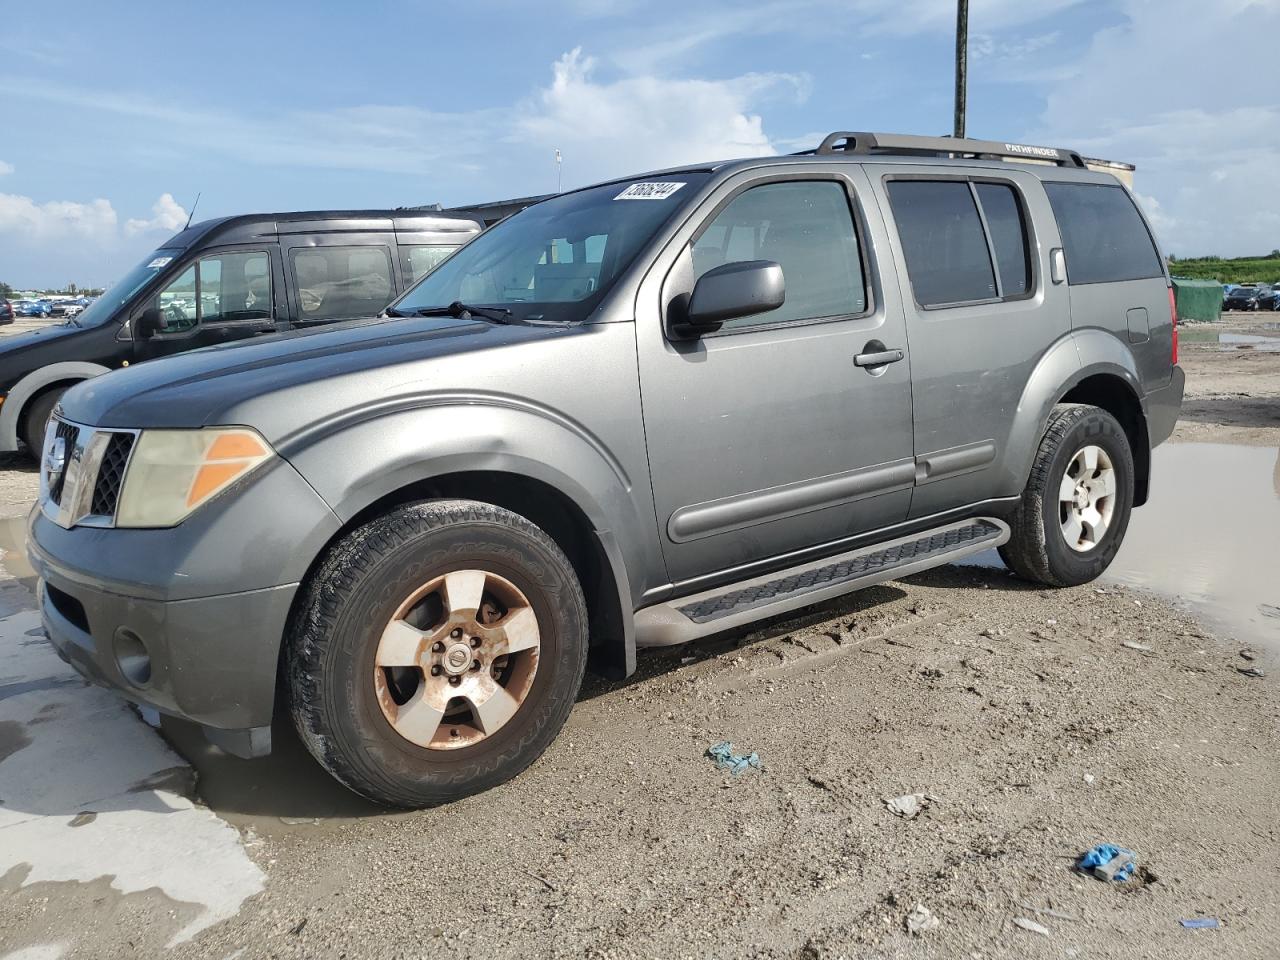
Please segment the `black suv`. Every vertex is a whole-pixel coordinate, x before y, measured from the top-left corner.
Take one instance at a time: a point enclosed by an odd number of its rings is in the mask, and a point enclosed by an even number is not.
[[[13,452],[24,442],[29,451],[39,451],[49,417],[62,394],[73,384],[139,361],[305,325],[372,316],[484,228],[481,221],[462,213],[369,210],[253,214],[214,219],[191,225],[163,244],[73,319],[0,342],[0,452]]]

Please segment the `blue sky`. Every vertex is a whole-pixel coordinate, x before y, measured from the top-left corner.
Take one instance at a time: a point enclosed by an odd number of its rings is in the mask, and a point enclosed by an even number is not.
[[[835,128],[940,134],[951,129],[953,0],[776,0],[715,3],[566,0],[537,4],[477,0],[464,4],[408,0],[184,4],[0,2],[7,57],[0,88],[0,280],[21,285],[108,282],[179,227],[197,191],[204,193],[196,218],[248,211],[475,202],[550,191],[555,187],[554,149],[563,151],[565,187],[676,163],[801,149]],[[1171,252],[1236,254],[1280,248],[1280,133],[1279,0],[972,0],[969,134],[1059,145],[1139,164],[1136,189]]]

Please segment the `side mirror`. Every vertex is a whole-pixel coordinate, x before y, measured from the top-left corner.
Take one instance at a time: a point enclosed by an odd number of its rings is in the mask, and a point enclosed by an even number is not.
[[[152,307],[143,311],[139,316],[135,324],[135,334],[139,340],[148,340],[163,330],[163,319],[160,309],[156,307]]]
[[[726,321],[767,312],[781,307],[785,300],[785,283],[781,266],[774,261],[758,260],[727,263],[711,269],[698,280],[690,297],[684,315],[675,326],[680,333],[694,337],[718,331]]]

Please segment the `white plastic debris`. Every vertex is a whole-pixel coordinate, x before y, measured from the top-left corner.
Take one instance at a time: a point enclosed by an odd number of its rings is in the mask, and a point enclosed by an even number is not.
[[[1013,924],[1026,931],[1046,937],[1050,937],[1051,933],[1048,928],[1032,920],[1026,918],[1018,917],[1013,919]]]
[[[913,935],[920,936],[939,927],[941,922],[933,913],[921,904],[917,903],[912,909],[905,919],[906,929]]]
[[[925,808],[927,799],[924,793],[914,793],[892,798],[886,798],[884,802],[886,807],[891,813],[909,820],[914,818]]]

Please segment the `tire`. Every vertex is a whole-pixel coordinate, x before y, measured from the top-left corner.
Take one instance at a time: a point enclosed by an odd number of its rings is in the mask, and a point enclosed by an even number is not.
[[[22,438],[28,448],[28,453],[38,461],[41,456],[46,429],[55,407],[67,388],[63,387],[52,389],[38,395],[29,403],[23,415]]]
[[[1134,500],[1134,463],[1128,437],[1114,416],[1095,406],[1062,403],[1053,409],[1033,464],[1028,482],[1011,523],[1011,539],[998,551],[1007,566],[1021,578],[1055,587],[1075,586],[1094,580],[1107,569],[1124,539]],[[1060,500],[1068,493],[1066,481],[1078,476],[1089,476],[1084,492],[1077,482],[1070,494],[1088,501],[1098,491],[1092,514],[1087,509],[1083,515],[1097,520],[1083,524],[1073,547],[1068,529],[1079,500]],[[1086,466],[1089,448],[1098,449],[1096,479]],[[1100,494],[1107,486],[1104,476],[1110,471],[1112,492],[1109,498]]]
[[[588,652],[588,621],[584,598],[573,567],[553,539],[525,518],[496,506],[465,500],[436,500],[404,505],[368,522],[332,546],[306,584],[286,636],[286,691],[295,725],[310,752],[336,779],[361,796],[389,806],[412,808],[446,803],[494,787],[517,775],[542,754],[564,725],[581,685]],[[517,613],[537,645],[490,661],[498,633],[515,649]],[[411,655],[389,641],[395,624],[422,633]],[[484,713],[494,704],[520,702],[504,719]],[[484,601],[476,609],[471,586],[476,576],[482,577]],[[474,646],[476,659],[464,669],[453,655],[469,660],[466,645]],[[438,719],[436,702],[451,710]],[[491,691],[501,685],[509,700]],[[413,664],[387,668],[384,662]]]

